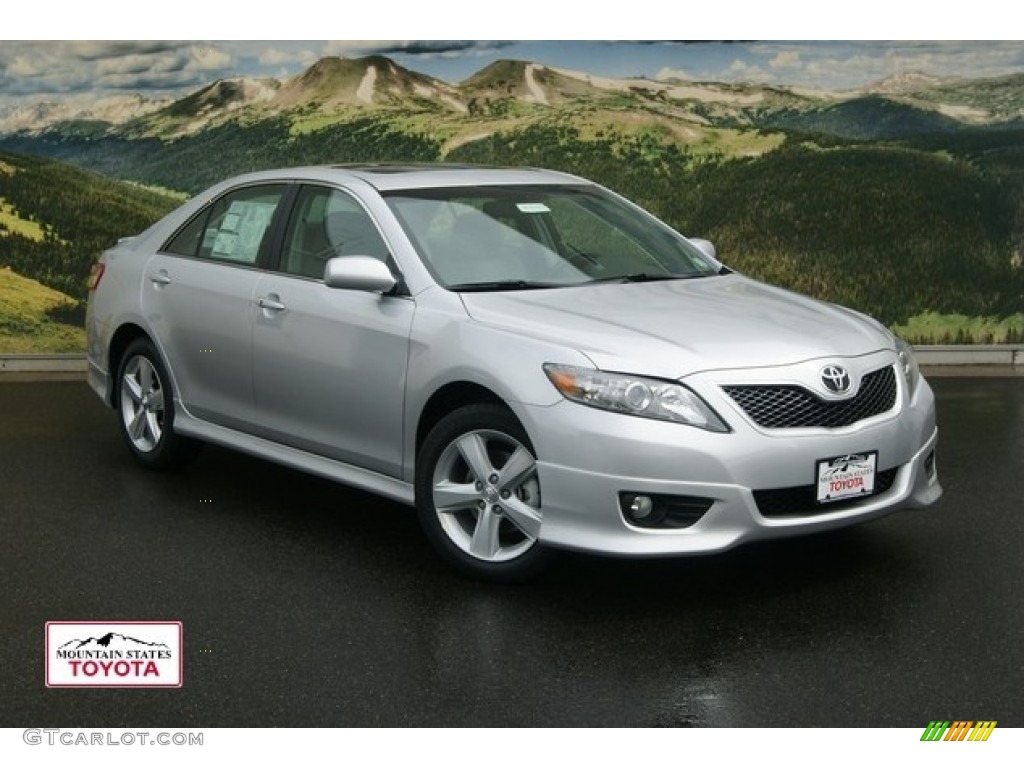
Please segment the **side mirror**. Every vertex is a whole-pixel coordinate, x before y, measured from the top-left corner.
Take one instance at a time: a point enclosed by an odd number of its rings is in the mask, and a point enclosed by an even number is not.
[[[713,243],[707,239],[690,237],[692,238],[687,238],[691,244],[692,244],[702,251],[708,257],[717,262],[717,254],[716,249]]]
[[[715,267],[720,271],[726,268],[717,258],[717,252],[713,243],[707,239],[699,238],[687,238],[689,242],[700,250],[704,256],[708,258]]]
[[[325,285],[331,288],[355,290],[369,292],[385,293],[393,289],[397,282],[387,265],[378,259],[367,256],[344,256],[331,258],[325,265],[324,278]]]

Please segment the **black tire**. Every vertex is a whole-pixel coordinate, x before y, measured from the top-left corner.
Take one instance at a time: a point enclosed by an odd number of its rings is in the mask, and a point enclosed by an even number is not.
[[[120,431],[126,445],[135,459],[147,469],[164,469],[177,467],[193,460],[202,444],[174,433],[174,394],[169,375],[157,350],[149,338],[138,338],[130,344],[121,359],[115,384],[115,405]]]
[[[417,457],[415,491],[418,516],[427,538],[443,558],[463,573],[478,579],[508,583],[526,581],[536,577],[552,563],[557,553],[539,543],[536,537],[541,517],[541,497],[535,464],[536,454],[523,427],[508,409],[496,404],[475,404],[460,408],[441,419],[427,436]],[[440,513],[435,501],[436,483],[450,484],[455,502]],[[488,477],[479,478],[466,458],[464,449],[479,457],[478,467],[486,467]]]

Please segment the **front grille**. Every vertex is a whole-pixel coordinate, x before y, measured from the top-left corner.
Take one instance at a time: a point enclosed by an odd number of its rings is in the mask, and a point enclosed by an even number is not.
[[[863,376],[860,389],[855,397],[842,401],[825,401],[803,387],[790,385],[730,385],[722,388],[757,425],[774,429],[785,428],[818,427],[832,428],[848,426],[864,419],[889,411],[895,406],[897,390],[894,369],[891,365]]]
[[[889,490],[895,481],[898,467],[877,472],[875,479],[874,493],[866,498],[862,497],[824,504],[816,503],[816,485],[811,485],[762,490],[755,490],[753,494],[760,514],[765,517],[803,516],[829,513],[854,506]]]

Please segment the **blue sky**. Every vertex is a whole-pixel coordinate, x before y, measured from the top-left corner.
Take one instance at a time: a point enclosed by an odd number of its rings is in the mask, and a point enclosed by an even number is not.
[[[291,77],[325,55],[358,56],[382,52],[407,67],[456,83],[501,57],[525,59],[610,77],[638,76],[740,82],[756,82],[834,89],[855,88],[893,74],[915,71],[936,75],[990,76],[1024,71],[1024,42],[708,42],[498,41],[469,40],[463,41],[246,41],[169,42],[127,41],[0,42],[0,105],[67,98],[82,99],[120,93],[155,95],[183,93],[222,77],[237,75]]]

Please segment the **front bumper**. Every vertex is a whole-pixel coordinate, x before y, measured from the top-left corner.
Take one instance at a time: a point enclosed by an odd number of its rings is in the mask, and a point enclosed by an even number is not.
[[[900,509],[927,507],[941,496],[934,453],[937,441],[933,394],[923,379],[910,400],[901,389],[899,406],[894,414],[842,429],[767,434],[731,413],[727,419],[735,431],[720,435],[690,427],[606,412],[565,401],[550,407],[520,406],[517,410],[537,450],[543,517],[540,540],[550,546],[628,556],[649,556],[713,552],[727,549],[743,542],[832,529],[876,518]],[[753,491],[803,486],[814,482],[816,461],[829,456],[878,450],[878,470],[895,469],[895,478],[887,490],[853,503],[831,508],[827,504],[782,517],[767,517],[760,512]],[[714,500],[709,510],[692,526],[680,529],[639,528],[626,521],[620,509],[619,494],[623,492],[698,497]]]

